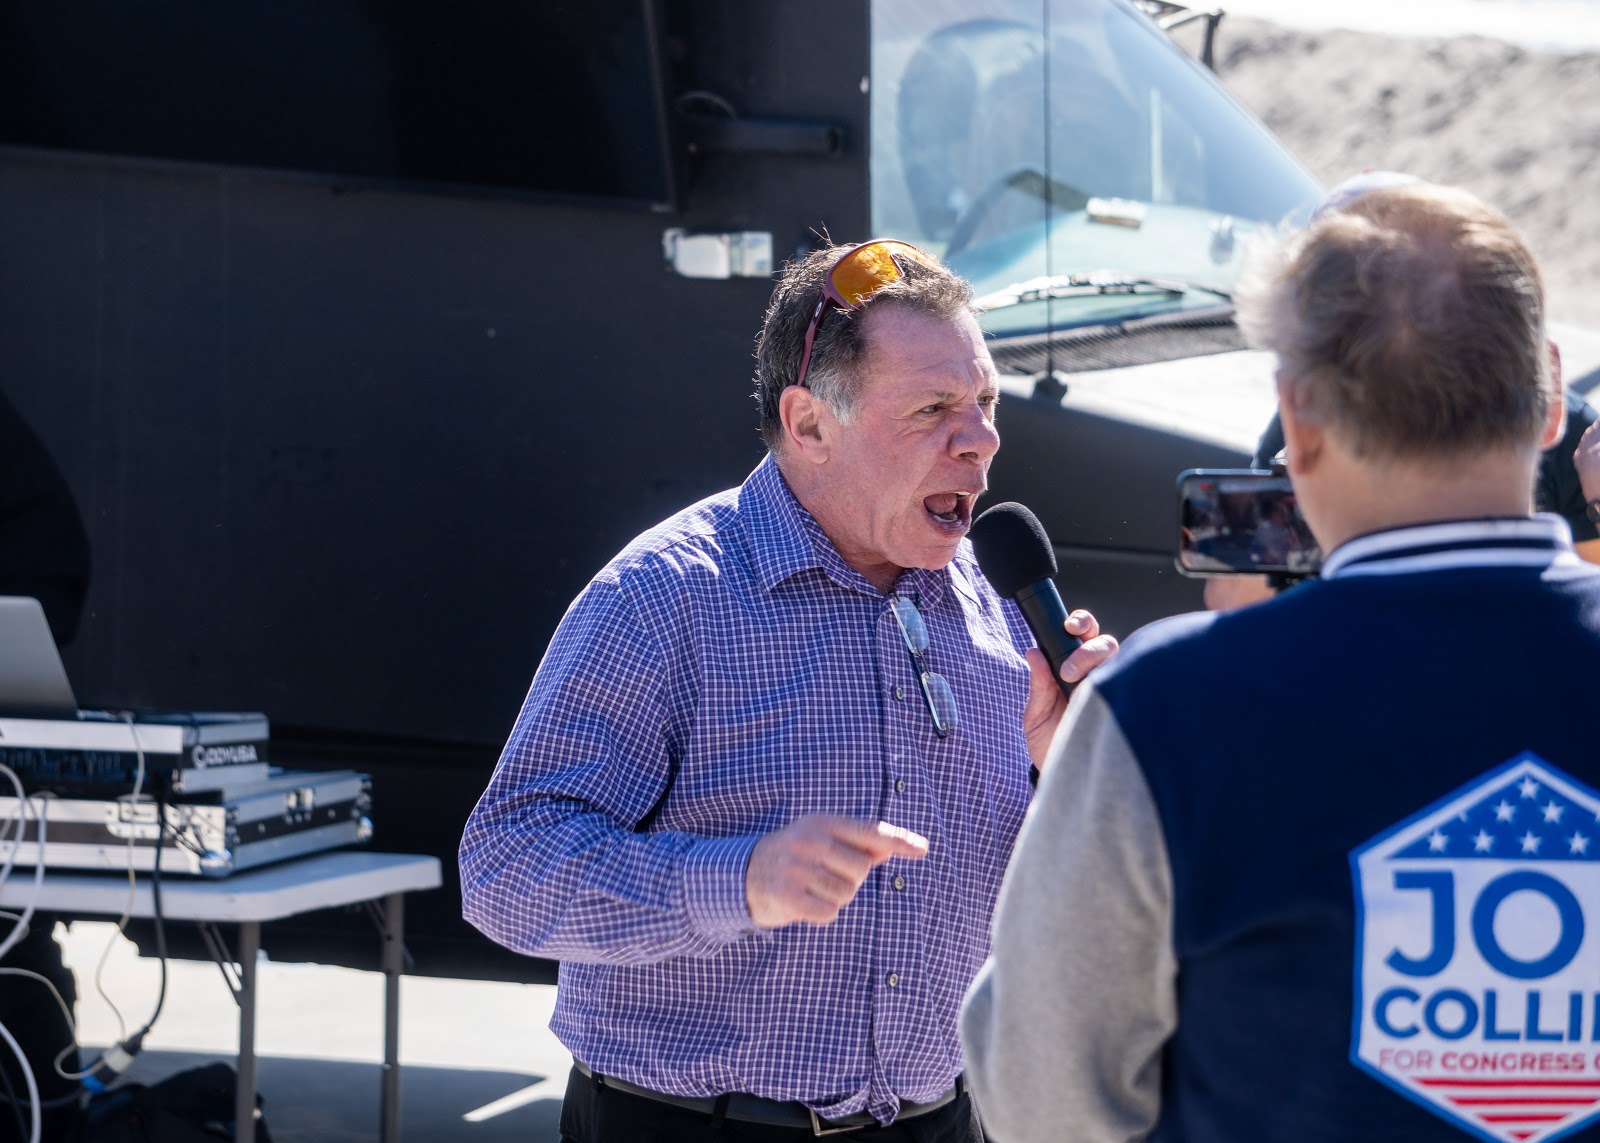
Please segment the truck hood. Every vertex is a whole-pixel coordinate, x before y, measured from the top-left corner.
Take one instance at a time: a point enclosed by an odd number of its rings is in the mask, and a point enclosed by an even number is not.
[[[1063,375],[1068,388],[1063,400],[1077,410],[1251,453],[1276,408],[1273,355],[1265,351],[1243,350],[1198,357]],[[1584,395],[1593,403],[1600,394],[1600,332],[1552,322],[1550,335],[1560,348],[1567,387]],[[1032,381],[1009,376],[1001,378],[1002,388],[1015,396],[1031,396]]]
[[[1276,408],[1272,354],[1248,350],[1125,367],[1063,374],[1068,390],[1062,401],[1078,412],[1089,413],[1251,453]],[[1019,396],[1032,395],[1032,380],[1015,377],[1001,377],[1002,389]]]

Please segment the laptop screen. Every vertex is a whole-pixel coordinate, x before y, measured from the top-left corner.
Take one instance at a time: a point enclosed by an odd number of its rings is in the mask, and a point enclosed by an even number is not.
[[[36,598],[20,596],[0,596],[0,716],[63,719],[78,719],[78,707],[43,610]]]

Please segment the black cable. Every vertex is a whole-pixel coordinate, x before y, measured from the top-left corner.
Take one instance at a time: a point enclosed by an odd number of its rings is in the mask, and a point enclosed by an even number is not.
[[[165,812],[167,788],[167,778],[159,775],[155,781],[158,828],[151,879],[156,947],[160,965],[161,976],[157,1002],[154,1011],[142,1030],[137,1034],[140,1039],[152,1028],[163,1008],[167,988],[168,968],[161,889],[161,857],[166,828]]]
[[[151,882],[156,948],[160,966],[160,984],[155,1008],[146,1024],[124,1043],[135,1054],[142,1046],[143,1037],[150,1031],[163,1009],[168,983],[168,968],[161,889],[161,857],[167,826],[165,810],[171,775],[169,770],[150,775],[150,784],[154,791],[158,828],[151,874]],[[132,717],[124,714],[124,719],[132,728]],[[144,754],[141,748],[140,753],[142,767]],[[176,833],[174,843],[179,843]]]

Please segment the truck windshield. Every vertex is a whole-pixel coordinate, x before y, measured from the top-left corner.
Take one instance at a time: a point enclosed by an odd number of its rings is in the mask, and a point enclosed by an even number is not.
[[[1320,193],[1313,179],[1205,70],[1126,0],[874,0],[872,5],[871,166],[873,233],[906,239],[945,258],[986,299],[985,327],[1000,335],[1123,321],[1136,316],[1226,304],[1247,235],[1257,227],[1304,217]]]

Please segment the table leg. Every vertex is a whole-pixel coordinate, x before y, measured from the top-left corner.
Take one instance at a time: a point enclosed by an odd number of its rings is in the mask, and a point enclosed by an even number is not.
[[[404,965],[403,922],[403,893],[394,893],[385,897],[382,956],[382,969],[385,979],[384,1052],[380,1133],[380,1143],[398,1143],[400,1132],[400,1073],[398,1055],[399,1030],[400,981]]]
[[[235,1143],[255,1143],[256,1133],[255,1127],[257,1072],[255,1046],[256,984],[256,967],[260,938],[260,922],[241,922],[239,929],[239,976],[240,986],[237,998],[240,1010],[239,1041],[235,1109]]]

